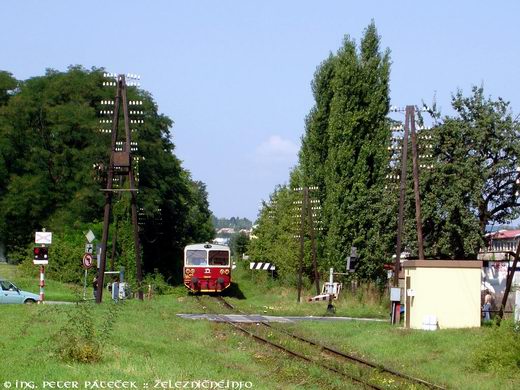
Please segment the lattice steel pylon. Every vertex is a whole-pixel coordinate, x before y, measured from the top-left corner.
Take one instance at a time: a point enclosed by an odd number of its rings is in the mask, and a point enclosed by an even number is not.
[[[393,283],[397,288],[398,284],[404,219],[404,208],[405,198],[408,155],[408,149],[409,135],[411,139],[412,155],[412,168],[415,203],[415,208],[418,254],[419,260],[425,260],[421,213],[421,202],[419,184],[419,168],[431,169],[433,167],[428,164],[420,164],[419,161],[420,156],[418,150],[418,146],[416,126],[416,107],[412,105],[408,105],[405,109],[391,108],[391,111],[405,113],[405,119],[404,128],[401,128],[404,132],[400,147],[401,152],[400,161],[401,165],[400,170],[400,175],[389,175],[389,178],[396,178],[400,180],[399,191],[398,226],[397,232],[396,255],[394,265],[394,270]],[[426,145],[426,150],[431,149],[431,145]],[[431,154],[428,154],[424,157],[431,158]],[[419,130],[428,130],[424,126]],[[398,125],[394,130],[401,129]],[[428,140],[428,135],[422,137]]]
[[[98,272],[98,284],[96,294],[96,302],[101,304],[102,298],[106,265],[107,246],[112,206],[113,192],[129,191],[131,195],[131,213],[134,236],[138,290],[138,298],[143,301],[142,280],[142,269],[137,210],[137,193],[136,182],[134,174],[132,152],[136,150],[136,145],[131,139],[130,123],[136,123],[129,118],[129,102],[127,96],[127,85],[125,75],[105,74],[104,76],[116,81],[103,82],[103,86],[113,86],[117,88],[114,102],[104,102],[113,105],[113,111],[103,112],[112,115],[112,120],[105,120],[100,123],[112,123],[111,136],[110,156],[108,168],[108,174],[106,188],[102,190],[105,192],[105,198],[103,228],[100,261]],[[116,176],[128,178],[129,188],[113,188],[113,183]],[[124,130],[124,141],[118,141],[120,111],[121,107],[123,112]],[[142,104],[142,102],[132,102],[132,104]]]
[[[314,278],[317,294],[320,294],[319,275],[317,263],[317,251],[315,222],[322,223],[319,219],[315,221],[321,206],[319,206],[319,200],[311,199],[310,195],[310,191],[314,191],[319,190],[317,186],[293,188],[294,192],[301,192],[303,197],[301,201],[292,202],[297,206],[297,210],[301,214],[297,217],[300,218],[300,233],[295,237],[299,238],[300,244],[299,264],[298,275],[298,291],[297,302],[301,303],[302,280],[304,256],[304,236],[306,232],[306,222],[308,223],[310,232],[311,244],[311,251],[313,267]]]

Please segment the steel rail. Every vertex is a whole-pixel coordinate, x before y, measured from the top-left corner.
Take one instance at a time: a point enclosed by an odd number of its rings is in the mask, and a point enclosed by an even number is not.
[[[247,329],[234,323],[225,317],[220,317],[222,321],[228,324],[253,338],[258,341],[262,342],[293,356],[331,371],[348,379],[353,382],[372,389],[385,390],[385,388],[379,386],[365,381],[357,377],[327,365],[296,352],[253,333]],[[216,298],[229,308],[235,310],[233,306],[220,296]],[[195,296],[199,304],[206,310],[208,308],[202,302],[199,296]]]
[[[271,329],[273,329],[301,341],[320,348],[325,351],[335,355],[346,359],[378,370],[387,373],[414,383],[422,385],[428,388],[440,390],[445,390],[444,387],[434,384],[419,378],[414,377],[387,367],[381,364],[375,363],[358,357],[332,348],[317,342],[295,334],[279,327],[275,327],[262,320],[261,324]],[[226,299],[218,295],[217,299],[230,309],[243,314],[243,312],[237,309],[231,304],[225,300]]]

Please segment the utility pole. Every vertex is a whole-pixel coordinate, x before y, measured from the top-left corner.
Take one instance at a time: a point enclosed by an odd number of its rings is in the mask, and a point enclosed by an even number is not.
[[[299,261],[298,286],[298,293],[297,302],[300,303],[301,301],[302,279],[304,258],[304,244],[305,222],[305,209],[307,206],[308,193],[308,189],[306,186],[303,190],[303,199],[301,207],[301,216],[300,231],[299,240],[300,244]]]
[[[424,249],[422,229],[421,209],[421,205],[419,183],[419,171],[417,139],[415,124],[415,106],[407,106],[406,109],[411,126],[412,157],[413,172],[414,190],[416,214],[416,225],[418,245],[418,254],[419,260],[424,260]]]
[[[317,216],[315,212],[321,208],[320,206],[313,206],[313,203],[320,201],[310,199],[310,192],[319,189],[315,186],[311,187],[306,186],[302,188],[295,188],[294,191],[302,192],[303,196],[302,201],[293,202],[296,204],[301,204],[300,216],[300,233],[298,237],[300,245],[299,258],[298,283],[298,292],[297,303],[301,302],[302,279],[304,259],[304,240],[306,229],[306,224],[308,223],[310,231],[311,243],[311,253],[313,265],[313,270],[316,289],[318,296],[320,292],[319,275],[317,264],[317,248],[314,222],[313,218]]]
[[[104,276],[106,268],[107,245],[109,232],[113,193],[128,191],[131,195],[131,207],[132,221],[134,233],[134,243],[136,262],[138,289],[138,298],[143,301],[141,255],[137,216],[137,208],[136,204],[137,200],[135,181],[132,164],[133,160],[131,152],[135,150],[134,144],[131,140],[130,118],[129,118],[127,94],[127,85],[125,75],[119,74],[120,75],[105,74],[105,77],[115,78],[115,82],[104,82],[104,86],[116,86],[117,88],[114,102],[113,103],[113,111],[106,111],[112,115],[111,142],[107,182],[106,187],[103,191],[105,192],[105,200],[100,262],[98,273],[98,284],[96,298],[97,303],[101,304],[104,284]],[[127,177],[129,182],[129,188],[113,189],[113,183],[115,175]],[[120,110],[120,106],[122,106],[124,125],[124,141],[118,143],[118,137]],[[111,121],[99,121],[103,124]],[[117,146],[119,143],[121,147]]]
[[[311,239],[311,246],[313,266],[316,290],[316,294],[318,295],[320,294],[319,277],[317,266],[317,253],[315,233],[313,218],[315,216],[314,211],[315,208],[309,203],[309,200],[307,196],[307,202],[308,202],[307,206],[309,222],[310,231]]]
[[[409,104],[405,109],[405,116],[404,133],[402,141],[401,166],[398,219],[397,239],[396,250],[396,256],[394,264],[394,268],[393,283],[394,287],[398,287],[399,278],[400,264],[404,218],[404,206],[406,187],[407,168],[408,158],[408,141],[409,135],[411,135],[412,157],[412,167],[414,187],[416,227],[418,247],[418,256],[419,260],[424,260],[424,245],[422,229],[421,204],[419,182],[419,158],[415,118],[416,112],[415,106]]]
[[[407,166],[408,137],[409,121],[409,116],[406,114],[402,148],[401,161],[400,189],[399,196],[398,223],[396,250],[396,255],[394,267],[393,283],[394,287],[399,287],[399,281],[400,263],[402,239],[402,235],[404,219],[404,205],[406,184]]]
[[[497,317],[496,321],[499,326],[501,323],[509,294],[510,293],[513,280],[515,272],[518,262],[520,255],[520,241],[519,241],[515,254],[512,266],[508,271],[506,281],[506,285],[504,293]],[[508,262],[508,268],[509,266],[509,260]]]

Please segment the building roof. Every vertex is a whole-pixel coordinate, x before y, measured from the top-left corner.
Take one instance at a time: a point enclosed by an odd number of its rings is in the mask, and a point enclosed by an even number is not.
[[[486,234],[486,237],[495,240],[500,240],[513,239],[519,237],[520,237],[520,229],[515,229],[513,230],[501,230],[491,233]]]
[[[403,262],[402,266],[406,268],[462,268],[482,268],[482,261],[474,260],[409,260],[404,262]]]

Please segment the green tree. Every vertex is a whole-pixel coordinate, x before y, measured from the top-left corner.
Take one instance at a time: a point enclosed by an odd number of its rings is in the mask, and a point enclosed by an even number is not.
[[[302,145],[299,154],[299,162],[303,175],[303,183],[300,185],[311,186],[317,186],[319,189],[319,197],[322,202],[325,200],[326,189],[325,176],[325,164],[327,160],[329,151],[328,146],[328,129],[331,104],[333,96],[332,81],[334,77],[335,57],[331,54],[327,59],[320,64],[316,71],[311,85],[315,101],[315,105],[307,116],[305,122],[305,133],[302,139]]]
[[[494,100],[485,97],[483,87],[473,87],[471,96],[464,96],[460,90],[452,97],[452,105],[457,115],[444,117],[442,123],[432,130],[432,139],[434,162],[434,168],[422,175],[424,200],[424,219],[426,246],[429,256],[459,258],[473,257],[477,253],[488,225],[508,223],[520,216],[520,200],[516,193],[518,187],[515,183],[520,152],[520,127],[514,119],[509,107],[509,103],[500,98]]]
[[[34,231],[44,227],[59,234],[82,229],[87,225],[100,223],[103,215],[104,194],[99,190],[103,184],[92,168],[97,162],[107,167],[110,137],[99,132],[100,111],[107,109],[99,102],[112,99],[114,90],[103,87],[103,69],[86,70],[80,66],[72,66],[65,73],[49,69],[44,76],[34,77],[24,81],[16,81],[4,72],[0,72],[0,157],[2,178],[0,182],[0,236],[6,245],[9,258],[15,261],[25,257],[27,245],[32,241]],[[205,188],[202,183],[194,182],[175,155],[170,130],[173,124],[171,119],[159,113],[157,105],[150,94],[134,87],[128,87],[128,100],[142,100],[145,122],[133,135],[133,140],[138,142],[139,172],[138,206],[142,210],[141,229],[145,270],[152,271],[158,269],[169,276],[180,274],[179,261],[182,257],[182,248],[188,242],[209,240],[213,233]],[[132,239],[128,216],[129,194],[114,198],[114,204],[120,203],[127,220],[120,215],[121,245],[125,238]],[[133,257],[133,245],[118,246],[119,258]],[[69,253],[64,247],[59,253]],[[75,264],[79,259],[67,259]]]
[[[389,107],[389,76],[390,62],[388,50],[380,52],[380,40],[373,22],[365,30],[359,50],[348,36],[337,53],[328,57],[316,70],[312,86],[315,103],[305,121],[305,131],[299,156],[299,167],[291,172],[289,186],[279,187],[272,195],[271,202],[263,207],[255,234],[259,238],[251,242],[249,253],[254,259],[274,262],[282,275],[295,275],[298,265],[298,241],[293,237],[298,231],[299,220],[295,221],[293,207],[287,200],[301,201],[301,195],[290,188],[306,186],[318,186],[318,197],[323,208],[321,230],[317,232],[319,267],[322,271],[333,265],[336,269],[344,269],[352,245],[356,246],[361,259],[360,276],[372,277],[382,272],[381,263],[392,254],[389,249],[393,234],[388,232],[389,226],[395,225],[395,219],[389,211],[389,198],[383,196],[389,157],[387,150],[390,139],[389,123],[386,117]],[[305,237],[305,274],[311,278],[313,274],[310,257],[311,247],[307,225]]]
[[[249,243],[250,242],[249,237],[246,233],[242,232],[238,232],[240,233],[236,233],[231,237],[229,245],[231,249],[233,254],[239,258],[240,258],[248,251]]]
[[[384,253],[374,251],[370,243],[377,238],[378,233],[376,229],[384,185],[384,179],[388,164],[387,146],[390,138],[389,124],[386,118],[389,108],[389,78],[390,64],[389,51],[380,52],[380,40],[373,22],[366,29],[358,52],[354,42],[348,36],[338,52],[332,86],[333,91],[328,130],[328,154],[325,166],[326,198],[324,204],[324,225],[326,229],[326,256],[335,268],[342,269],[350,252],[351,245],[357,247],[361,262],[360,273],[370,277],[380,271]]]
[[[269,202],[264,202],[257,221],[257,225],[253,231],[253,237],[249,244],[248,253],[252,261],[275,263],[279,275],[283,278],[292,282],[296,281],[295,275],[298,268],[298,242],[294,236],[298,231],[295,227],[295,214],[293,202],[297,199],[294,192],[287,186],[278,186],[271,195]]]

